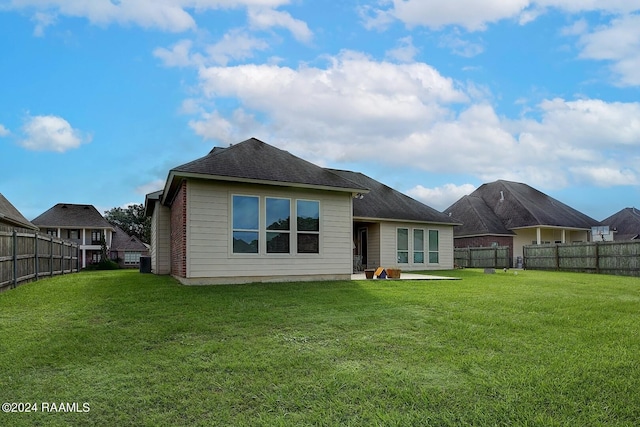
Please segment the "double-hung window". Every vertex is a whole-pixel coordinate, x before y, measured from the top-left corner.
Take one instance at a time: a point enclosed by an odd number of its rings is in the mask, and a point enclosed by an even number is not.
[[[259,222],[260,217],[259,212],[259,197],[255,196],[234,195],[232,203],[232,221],[233,253],[249,254],[253,253],[257,254],[259,251]]]
[[[435,264],[439,263],[439,234],[438,230],[429,230],[429,244],[428,242],[429,250],[429,264]]]
[[[413,229],[413,262],[417,264],[424,264],[425,260],[424,251],[425,248],[424,243],[424,230],[420,229]]]
[[[289,199],[275,198],[266,197],[266,247],[267,253],[290,253],[291,229],[290,219],[291,217],[291,203]]]
[[[303,254],[311,253],[318,254],[320,245],[320,205],[319,201],[305,200],[296,200],[297,252]]]
[[[397,228],[397,264],[408,264],[409,260],[409,228]]]

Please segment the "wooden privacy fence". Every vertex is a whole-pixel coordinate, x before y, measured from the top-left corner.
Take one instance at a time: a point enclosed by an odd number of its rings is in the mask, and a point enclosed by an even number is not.
[[[0,291],[11,288],[15,288],[19,283],[44,277],[75,272],[79,271],[79,245],[31,230],[13,228],[0,225]]]
[[[640,242],[631,241],[629,242],[595,242],[575,244],[560,244],[532,245],[524,247],[524,267],[528,269],[553,270],[599,273],[617,275],[640,276]]]
[[[454,262],[457,267],[462,268],[507,268],[510,266],[509,251],[509,247],[505,246],[498,247],[486,247],[464,248],[454,248]]]

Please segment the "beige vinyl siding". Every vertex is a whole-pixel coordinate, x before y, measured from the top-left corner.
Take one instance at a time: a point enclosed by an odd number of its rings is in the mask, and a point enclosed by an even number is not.
[[[304,190],[267,186],[231,183],[218,183],[206,181],[190,180],[187,185],[188,190],[187,209],[187,278],[192,279],[203,278],[245,277],[261,279],[265,277],[351,274],[352,266],[352,229],[351,194],[340,192]],[[291,230],[292,242],[290,254],[267,254],[261,250],[259,254],[232,254],[231,231],[231,199],[233,194],[260,196],[261,230],[264,230],[264,197],[290,198],[293,212],[296,199],[315,200],[320,201],[320,254],[297,254],[295,250],[295,232]],[[264,245],[265,232],[260,232],[261,246]],[[292,216],[291,220],[292,226],[296,219]]]
[[[407,271],[448,269],[452,269],[454,264],[453,243],[453,226],[439,225],[424,223],[382,222],[380,225],[380,230],[381,256],[380,265],[384,267],[397,267]],[[425,230],[425,244],[428,238],[428,230],[437,230],[439,233],[439,261],[436,265],[428,263],[428,245],[425,251],[425,264],[413,264],[413,243],[412,234],[414,229],[421,229]],[[409,264],[398,264],[396,248],[397,244],[397,228],[405,228],[409,230]]]
[[[151,264],[152,272],[156,274],[170,274],[170,209],[161,205],[159,201],[156,201],[154,210],[152,215],[151,234]]]

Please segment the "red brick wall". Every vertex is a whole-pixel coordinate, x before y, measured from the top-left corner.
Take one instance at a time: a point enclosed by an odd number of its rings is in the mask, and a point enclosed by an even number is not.
[[[454,238],[454,248],[481,247],[490,247],[496,242],[500,246],[509,246],[509,258],[513,263],[513,237],[505,236],[477,236],[473,237]]]
[[[171,206],[170,224],[171,234],[170,246],[171,254],[171,274],[181,277],[186,277],[186,222],[187,191],[186,190],[186,180],[183,180],[175,198]]]

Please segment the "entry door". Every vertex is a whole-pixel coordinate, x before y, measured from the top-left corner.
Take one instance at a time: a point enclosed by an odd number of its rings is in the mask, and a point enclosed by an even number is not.
[[[368,244],[367,235],[367,228],[360,228],[359,231],[359,241],[360,247],[359,247],[361,258],[362,256],[362,264],[366,269],[367,263]]]

